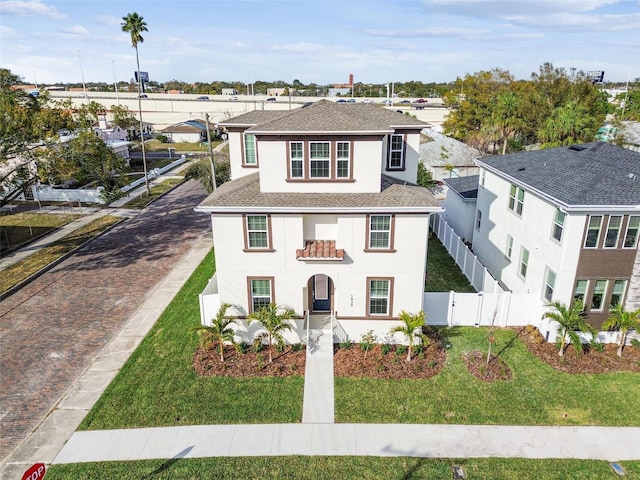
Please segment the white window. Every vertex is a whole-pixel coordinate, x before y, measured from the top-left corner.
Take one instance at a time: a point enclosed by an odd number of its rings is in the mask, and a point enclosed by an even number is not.
[[[506,257],[510,259],[512,258],[513,244],[513,238],[511,235],[507,235],[506,252],[505,250]]]
[[[403,135],[395,134],[392,135],[390,141],[389,158],[388,169],[404,169],[404,139]]]
[[[640,228],[640,216],[630,216],[628,222],[623,247],[626,248],[636,248],[638,240],[638,235]]]
[[[573,298],[574,301],[579,300],[585,305],[585,297],[588,285],[588,280],[581,279],[576,282],[576,286],[574,291]]]
[[[525,248],[523,247],[521,251],[521,257],[519,273],[522,278],[526,278],[528,268],[529,258],[529,251]]]
[[[544,297],[548,302],[552,301],[555,285],[556,279],[556,273],[549,269],[547,269],[546,281],[545,282]]]
[[[310,154],[310,178],[330,178],[330,142],[309,142]]]
[[[596,280],[594,284],[594,290],[592,296],[591,306],[591,310],[596,311],[602,310],[603,306],[603,302],[606,290],[607,284],[607,280]]]
[[[626,284],[626,280],[620,279],[615,280],[612,292],[610,303],[610,307],[614,307],[623,303]]]
[[[249,249],[266,249],[270,248],[269,242],[270,238],[269,231],[269,223],[267,215],[246,215],[246,247]]]
[[[510,190],[509,209],[516,213],[518,215],[522,215],[524,200],[524,191],[523,189],[512,184]]]
[[[615,248],[617,247],[622,221],[622,216],[610,216],[609,219],[605,238],[604,243],[604,248]]]
[[[480,231],[482,220],[482,211],[478,210],[477,212],[476,221],[476,230]]]
[[[585,248],[597,248],[599,241],[600,232],[602,220],[602,216],[597,215],[593,216],[590,216],[588,226],[585,242]]]
[[[376,249],[387,250],[391,248],[391,229],[392,219],[391,215],[371,215],[369,218],[369,222],[368,249]]]
[[[558,209],[556,209],[553,226],[552,237],[559,242],[561,242],[564,225],[566,214]]]
[[[369,279],[368,292],[369,290],[368,301],[368,311],[369,315],[379,315],[388,316],[390,313],[390,279]]]
[[[350,178],[350,142],[337,142],[336,149],[336,178]]]
[[[252,312],[255,312],[267,306],[273,301],[272,296],[272,278],[254,278],[250,280],[250,299]]]
[[[244,137],[244,165],[257,165],[256,147],[255,136],[251,134],[246,134],[245,132]]]
[[[304,165],[303,146],[303,142],[290,142],[290,174],[291,178],[304,178]]]

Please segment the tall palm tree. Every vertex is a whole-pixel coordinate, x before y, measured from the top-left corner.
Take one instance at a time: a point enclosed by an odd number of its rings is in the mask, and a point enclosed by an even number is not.
[[[234,323],[234,319],[226,316],[228,309],[232,307],[232,305],[228,303],[222,303],[219,308],[215,316],[211,322],[211,326],[203,326],[197,327],[198,333],[202,336],[203,340],[212,339],[218,344],[220,351],[220,360],[224,363],[224,346],[225,342],[229,342],[233,343],[234,339],[234,332],[230,325]]]
[[[121,25],[122,32],[130,33],[132,45],[136,53],[137,76],[138,84],[138,96],[139,112],[140,132],[143,166],[146,187],[148,195],[150,195],[150,189],[147,174],[147,170],[145,149],[143,125],[141,102],[142,86],[142,82],[140,72],[140,66],[138,50],[138,43],[145,41],[140,33],[148,31],[146,22],[141,16],[134,12],[122,18],[123,22]]]
[[[266,306],[252,313],[248,317],[249,321],[255,320],[262,324],[267,333],[269,348],[269,363],[272,363],[272,344],[274,339],[279,343],[284,341],[282,333],[287,330],[291,330],[292,327],[289,321],[296,316],[295,310],[287,307],[280,307],[272,302]]]
[[[623,348],[625,344],[628,332],[632,329],[640,330],[640,309],[632,311],[626,311],[622,305],[619,302],[615,307],[606,321],[602,325],[604,329],[611,330],[620,330],[620,339],[618,345],[617,355],[621,357]]]
[[[583,346],[578,331],[595,334],[593,327],[585,321],[583,314],[583,303],[580,299],[576,300],[568,307],[564,304],[557,301],[546,305],[552,309],[544,313],[542,318],[547,318],[559,323],[557,332],[560,337],[559,344],[559,356],[563,356],[567,345],[567,340],[569,340],[578,352],[582,352]]]
[[[409,345],[408,348],[408,353],[406,361],[410,363],[413,348],[416,339],[421,337],[421,333],[416,333],[416,330],[422,327],[425,323],[425,315],[422,310],[414,315],[402,310],[399,316],[399,318],[402,324],[396,326],[391,329],[391,333],[402,333],[408,340]]]

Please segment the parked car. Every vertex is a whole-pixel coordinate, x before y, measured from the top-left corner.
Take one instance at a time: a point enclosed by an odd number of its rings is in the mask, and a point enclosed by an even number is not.
[[[338,103],[343,104],[348,102],[344,99],[340,99],[335,102]]]
[[[238,97],[236,96],[231,96],[229,99],[229,101],[239,101]]]
[[[265,100],[268,102],[275,102],[276,100],[276,98],[274,97],[270,97]]]
[[[410,101],[405,99],[406,100],[403,100],[397,103],[402,104],[408,104],[412,103]]]
[[[201,101],[209,101],[209,97],[207,96],[200,96],[196,98],[196,100]]]
[[[353,98],[351,98],[346,101],[349,103],[356,103],[356,100]]]
[[[427,100],[423,99],[424,98],[420,98],[414,101],[416,102],[413,103],[427,103]]]
[[[381,103],[385,105],[392,105],[393,103],[394,102],[390,99],[383,99]]]
[[[373,102],[369,99],[364,99],[363,98],[362,103],[371,103]]]

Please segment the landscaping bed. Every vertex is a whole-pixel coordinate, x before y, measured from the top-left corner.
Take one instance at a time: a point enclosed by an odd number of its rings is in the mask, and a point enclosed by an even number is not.
[[[289,346],[282,352],[273,351],[273,362],[269,363],[267,349],[263,349],[259,352],[251,351],[240,351],[229,344],[225,349],[225,361],[221,361],[218,349],[214,348],[205,349],[199,346],[194,355],[193,364],[194,371],[198,374],[204,376],[245,377],[263,377],[267,376],[280,377],[296,375],[304,375],[305,369],[306,349],[302,348]]]

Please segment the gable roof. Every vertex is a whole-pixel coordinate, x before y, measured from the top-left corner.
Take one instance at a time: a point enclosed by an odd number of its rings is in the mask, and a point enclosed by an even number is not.
[[[251,126],[247,131],[256,134],[266,135],[287,133],[288,134],[329,133],[386,134],[391,133],[397,129],[406,129],[421,130],[429,125],[410,116],[398,113],[373,104],[340,104],[327,100],[321,100],[306,107],[284,112],[253,111],[217,124],[221,126]]]
[[[452,138],[431,130],[426,134],[434,140],[432,141],[420,144],[419,152],[421,161],[433,167],[443,167],[449,164],[458,167],[465,167],[463,166],[476,167],[475,160],[482,155],[478,150]]]
[[[450,189],[451,189],[461,197],[466,200],[476,199],[477,197],[479,181],[479,175],[443,179],[443,182],[448,185]]]
[[[169,126],[162,130],[162,132],[173,133],[199,133],[206,132],[206,125],[203,121],[199,120],[188,120],[180,123]]]
[[[423,187],[392,182],[389,177],[382,176],[380,193],[339,193],[261,192],[259,172],[257,172],[225,183],[212,193],[195,210],[200,212],[221,213],[255,212],[274,213],[359,213],[365,212],[390,213],[411,213],[422,214],[441,211],[442,209],[433,194]]]
[[[476,161],[479,165],[520,186],[526,190],[532,191],[567,209],[628,208],[640,208],[640,153],[616,146],[600,142],[593,142],[580,145],[517,153],[502,156],[486,157]]]

